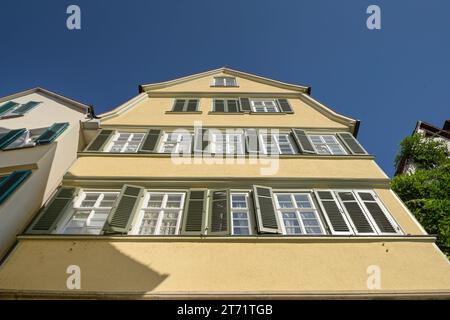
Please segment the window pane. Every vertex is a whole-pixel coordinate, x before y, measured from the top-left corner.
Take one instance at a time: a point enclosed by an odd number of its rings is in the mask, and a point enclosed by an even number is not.
[[[292,203],[291,196],[288,194],[277,194],[278,203],[280,208],[292,208],[294,207]]]

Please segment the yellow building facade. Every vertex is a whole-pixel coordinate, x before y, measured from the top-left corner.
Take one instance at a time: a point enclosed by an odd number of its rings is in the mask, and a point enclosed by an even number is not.
[[[85,125],[82,134],[87,145],[80,146],[77,159],[64,177],[62,185],[36,216],[26,232],[18,237],[18,244],[0,267],[0,295],[4,297],[188,298],[250,297],[254,298],[450,297],[450,263],[435,244],[435,237],[427,234],[390,187],[390,180],[356,138],[359,122],[336,112],[311,97],[309,88],[285,83],[226,68],[222,68],[170,81],[140,86],[140,94],[117,108],[102,115],[97,125]]]

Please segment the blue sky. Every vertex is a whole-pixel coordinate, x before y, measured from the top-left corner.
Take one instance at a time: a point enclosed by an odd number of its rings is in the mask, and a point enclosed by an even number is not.
[[[400,140],[411,133],[418,119],[440,126],[450,115],[450,109],[447,96],[450,88],[450,27],[449,22],[450,0],[411,1],[320,0],[310,1],[217,0],[163,1],[50,0],[44,1],[2,0],[0,4],[0,97],[38,85],[92,105],[99,114],[116,106],[137,94],[139,84],[157,82],[225,66],[288,82],[312,86],[312,96],[339,112],[361,120],[359,139],[366,148],[377,157],[377,161],[390,176],[393,172],[393,161]],[[79,4],[82,14],[82,30],[70,31],[66,28],[66,8],[71,4]],[[366,29],[366,8],[373,3],[381,7],[382,29],[373,31]]]

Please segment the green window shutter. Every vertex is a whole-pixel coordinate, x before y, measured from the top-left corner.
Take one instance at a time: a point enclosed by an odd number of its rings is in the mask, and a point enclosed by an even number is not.
[[[255,210],[256,214],[257,228],[259,233],[281,233],[277,217],[276,209],[274,205],[272,188],[263,186],[253,185],[253,197]]]
[[[176,99],[172,109],[173,112],[180,112],[184,111],[184,108],[186,101],[185,99]]]
[[[397,233],[400,229],[394,222],[389,219],[386,213],[375,198],[373,194],[369,192],[358,192],[359,197],[369,213],[375,222],[378,228],[381,233]]]
[[[0,149],[2,149],[2,150],[12,143],[17,139],[24,133],[26,132],[26,129],[24,128],[20,128],[22,129],[15,129],[10,131],[6,134],[1,137],[0,140]]]
[[[293,113],[293,111],[287,99],[277,99],[278,104],[280,108],[281,112],[288,113]]]
[[[368,154],[365,150],[354,137],[352,134],[348,133],[337,133],[338,136],[349,150],[354,154]]]
[[[259,146],[258,133],[256,129],[246,129],[245,132],[245,137],[246,149],[247,153],[252,154],[257,154],[258,152]]]
[[[7,113],[9,111],[20,104],[17,103],[12,101],[9,101],[0,106],[0,116]]]
[[[0,205],[4,202],[5,202],[7,198],[12,195],[17,188],[31,175],[31,170],[23,170],[19,171],[16,171],[12,173],[5,178],[1,180],[0,185]]]
[[[198,235],[202,234],[205,227],[206,208],[207,198],[207,190],[191,189],[188,194],[184,212],[184,218],[183,223],[182,234],[187,235]]]
[[[349,224],[343,212],[333,194],[331,191],[315,191],[316,199],[317,199],[322,212],[326,219],[331,230],[332,234],[343,235],[349,235],[353,233]]]
[[[196,129],[195,133],[194,134],[194,153],[203,153],[203,151],[207,148],[209,143],[207,137],[207,129]]]
[[[229,226],[230,223],[229,192],[228,190],[211,190],[211,199],[209,215],[208,222],[209,220],[208,234],[217,235],[224,235],[229,234],[230,227]]]
[[[52,142],[60,135],[69,127],[69,123],[55,123],[37,138],[35,142],[39,145],[48,144]]]
[[[112,234],[116,233],[123,234],[127,234],[131,230],[132,226],[133,219],[139,208],[140,204],[142,198],[144,193],[144,189],[140,187],[136,186],[128,185],[124,185],[119,196],[116,201],[108,217],[107,222],[104,227],[103,230],[105,234]]]
[[[22,115],[30,111],[35,108],[35,107],[41,103],[42,102],[31,101],[22,105],[16,109],[15,109],[13,113]]]
[[[158,143],[162,130],[158,129],[150,129],[147,134],[141,146],[139,151],[141,152],[148,153],[153,153],[157,152],[157,149]]]
[[[314,147],[310,141],[305,131],[300,129],[292,129],[292,135],[301,153],[309,153],[314,154],[316,153]]]
[[[240,98],[240,111],[243,112],[251,112],[250,99],[248,98]]]
[[[78,189],[71,187],[61,187],[53,198],[48,205],[44,207],[42,213],[38,217],[35,223],[34,222],[27,232],[27,233],[38,234],[48,234],[52,233],[55,228],[57,223],[66,210],[71,206],[74,200],[78,193]]]
[[[90,144],[86,149],[86,151],[102,151],[106,144],[110,139],[110,138],[113,134],[114,130],[101,130]]]
[[[239,112],[239,102],[238,100],[230,99],[232,100],[227,100],[227,112]]]
[[[221,99],[218,99],[214,100],[214,112],[225,112],[225,101]]]
[[[341,201],[343,207],[346,209],[347,213],[351,220],[356,230],[359,234],[371,234],[375,233],[373,229],[362,208],[361,208],[354,195],[353,192],[336,192],[338,196]]]
[[[187,104],[186,111],[190,112],[194,112],[198,110],[198,101],[199,103],[198,99],[190,99]]]

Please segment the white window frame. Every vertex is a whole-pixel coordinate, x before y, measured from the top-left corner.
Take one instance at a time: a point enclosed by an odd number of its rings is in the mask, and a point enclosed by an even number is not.
[[[276,99],[250,99],[251,111],[254,113],[280,113],[281,111]],[[268,111],[268,109],[266,109],[270,106],[266,106],[265,103],[271,101],[269,102],[273,102],[274,106],[272,107],[274,107],[276,111]],[[264,105],[261,107],[264,108],[264,111],[257,111],[256,107],[257,108],[260,108],[260,106],[255,106],[255,102],[262,102]]]
[[[319,134],[312,133],[308,133],[307,135],[309,140],[313,146],[316,152],[316,154],[321,155],[348,155],[348,153],[344,146],[342,144],[334,134],[323,134],[317,133]],[[326,137],[324,136],[331,137],[332,137],[336,143],[334,144],[338,145],[343,152],[342,154],[338,154],[333,152],[329,146],[329,142],[328,144],[323,137]],[[313,136],[320,137],[321,141],[320,145],[322,145],[327,149],[329,153],[325,154],[326,153],[320,153],[318,148],[311,138],[311,136]]]
[[[173,132],[164,132],[160,143],[158,148],[158,152],[161,153],[167,153],[165,154],[174,153],[180,153],[181,144],[183,135],[187,136],[183,133],[174,133],[177,134],[178,136],[175,144],[174,142],[174,149],[170,152],[164,151],[164,148],[167,143],[169,136],[173,134]],[[189,135],[190,137],[189,150],[184,152],[187,154],[188,153],[192,153],[192,147],[193,135],[191,132]]]
[[[254,222],[251,215],[252,209],[249,196],[249,192],[235,191],[231,190],[230,193],[230,209],[231,231],[231,235],[240,236],[246,236],[253,235],[254,233]],[[248,229],[249,233],[248,235],[236,234],[234,232],[234,219],[233,214],[236,210],[236,212],[241,212],[246,211],[248,224]],[[246,204],[246,208],[233,208],[233,195],[237,195],[246,197],[245,198]],[[241,226],[237,226],[241,228],[243,227]]]
[[[186,98],[178,97],[180,98],[175,98],[173,101],[173,105],[171,111],[172,112],[181,112],[185,113],[194,112],[199,112],[200,110],[200,98]],[[189,111],[187,110],[188,106],[190,100],[196,100],[196,110],[192,111]],[[178,100],[184,100],[183,109],[184,110],[179,111],[175,111],[175,107]]]
[[[128,234],[128,235],[151,236],[174,236],[179,235],[181,226],[182,217],[184,212],[186,196],[186,191],[167,191],[147,190],[145,193],[141,208],[140,209],[136,219],[136,222]],[[146,212],[150,212],[151,211],[159,211],[158,214],[157,222],[155,226],[155,234],[151,235],[141,235],[139,232]],[[164,212],[174,212],[179,210],[175,231],[175,233],[170,235],[161,234],[161,227],[164,215]],[[181,205],[179,209],[165,208],[167,201],[169,195],[181,195]],[[160,208],[152,208],[146,207],[152,194],[163,194],[163,200]]]
[[[211,154],[217,154],[216,150],[217,142],[217,135],[221,135],[225,141],[225,151],[224,149],[222,153],[219,154],[237,155],[241,155],[245,154],[245,142],[244,135],[239,133],[223,133],[219,134],[217,133],[211,132],[209,138],[209,148]],[[232,140],[231,137],[233,136],[237,136],[238,138],[238,143],[236,144],[231,144]],[[232,153],[230,149],[232,145],[237,149],[233,151]]]
[[[223,111],[217,111],[216,108],[216,101],[219,100],[223,100],[224,102],[224,113],[240,113],[240,103],[239,98],[214,98],[213,100],[213,104],[212,108],[213,112],[219,112],[221,113]],[[228,101],[235,101],[236,103],[236,111],[229,111]]]
[[[283,235],[294,236],[327,235],[326,229],[323,223],[319,209],[316,205],[312,196],[312,191],[278,191],[274,190],[274,201],[275,201],[278,218],[280,222]],[[301,234],[287,234],[285,223],[282,215],[283,211],[294,211],[301,230]],[[312,212],[313,212],[321,230],[321,233],[306,233],[306,228],[304,224],[303,220],[301,216],[301,212]],[[311,208],[301,208],[297,207],[297,204],[295,199],[295,195],[306,195],[311,205]],[[292,208],[281,208],[278,199],[277,194],[284,195],[289,195],[291,199],[291,203],[295,206]]]
[[[17,103],[19,104],[9,110],[5,113],[1,115],[0,114],[0,118],[12,118],[19,117],[23,116],[29,112],[33,111],[35,108],[39,106],[42,102],[38,101],[28,101],[24,103]],[[24,113],[15,113],[15,111],[21,107],[30,102],[36,102],[37,104],[37,105]],[[4,103],[0,104],[3,105],[3,104]]]
[[[113,135],[109,140],[107,147],[105,148],[103,152],[109,153],[113,153],[111,151],[113,147],[115,142],[117,142],[121,134],[130,134],[129,138],[127,140],[124,144],[121,150],[122,151],[115,151],[114,153],[138,153],[144,141],[145,137],[145,132],[139,132],[119,131],[115,131]],[[142,135],[142,138],[139,143],[136,149],[134,152],[126,151],[128,145],[136,133]]]
[[[238,85],[236,77],[230,76],[216,76],[218,77],[214,77],[213,81],[213,85],[211,86],[222,87],[237,87]],[[229,85],[227,83],[226,79],[233,79],[233,84]],[[218,79],[223,79],[223,84],[219,83],[218,84]]]
[[[266,140],[265,142],[264,136],[271,136],[271,140],[275,141],[275,146],[277,150],[278,153],[274,153],[276,154],[283,155],[289,155],[296,154],[296,150],[294,146],[293,142],[289,133],[280,133],[276,134],[268,133],[264,134],[262,133],[258,133],[258,136],[261,147],[262,145],[262,150],[264,154],[268,154],[267,149]],[[290,148],[292,152],[293,153],[282,153],[280,147],[279,136],[287,136],[287,139],[289,143]]]

